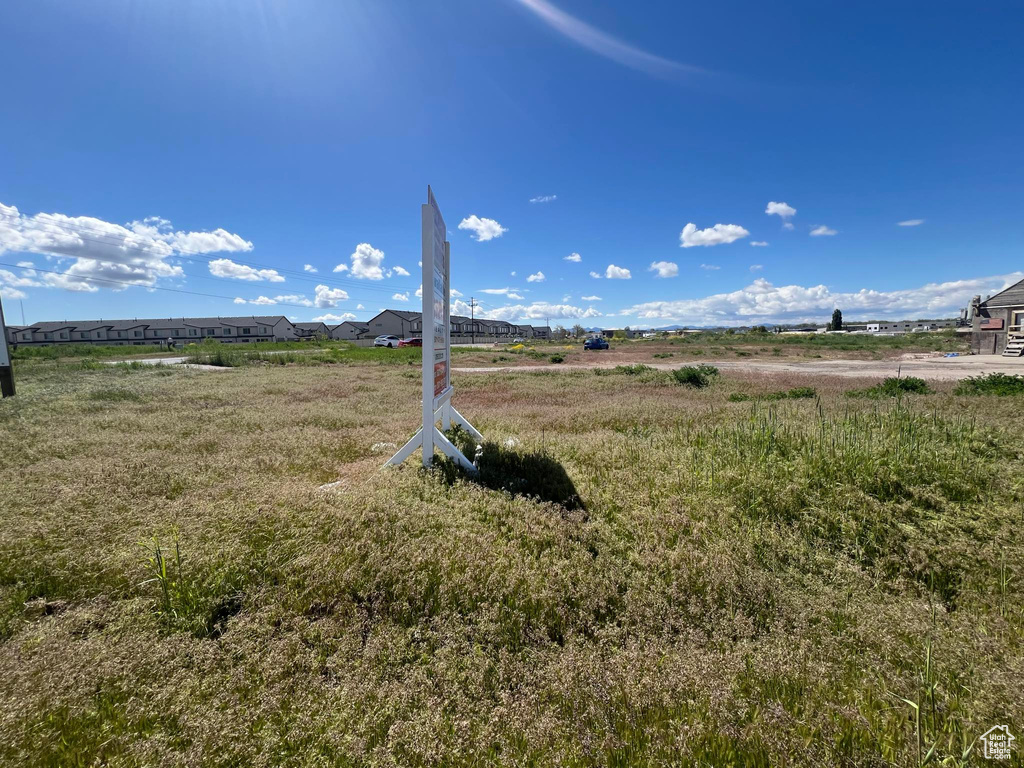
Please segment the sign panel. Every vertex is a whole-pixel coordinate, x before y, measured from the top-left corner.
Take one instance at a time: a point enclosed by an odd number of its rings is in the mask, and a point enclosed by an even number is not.
[[[11,365],[9,356],[7,335],[7,331],[4,322],[2,305],[0,308],[0,367],[6,367]]]
[[[427,377],[429,372],[430,391],[434,401],[442,397],[450,387],[450,288],[449,284],[450,246],[446,239],[447,232],[444,220],[431,190],[428,186],[428,203],[423,208],[423,321],[424,391],[427,392]]]

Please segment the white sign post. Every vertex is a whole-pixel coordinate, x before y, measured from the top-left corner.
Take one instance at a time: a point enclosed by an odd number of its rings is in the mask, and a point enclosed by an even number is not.
[[[428,202],[422,206],[422,427],[384,466],[394,466],[400,464],[418,448],[422,448],[423,467],[431,466],[435,446],[445,454],[469,471],[476,471],[475,466],[445,436],[442,430],[448,430],[454,421],[480,442],[484,437],[450,404],[453,391],[450,378],[450,244],[446,238],[447,229],[432,191],[428,185]],[[435,426],[440,419],[441,430]]]

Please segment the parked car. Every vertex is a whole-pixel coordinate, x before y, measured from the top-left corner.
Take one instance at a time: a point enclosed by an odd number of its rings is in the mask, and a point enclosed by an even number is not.
[[[397,348],[400,344],[401,341],[399,337],[394,335],[379,335],[374,341],[374,347],[378,347]]]
[[[512,340],[512,343],[516,344],[520,344],[524,343],[524,339],[520,337],[517,337]]]
[[[609,344],[604,338],[598,337],[590,338],[585,341],[583,346],[585,350],[598,350],[609,349]]]
[[[422,347],[422,338],[414,337],[403,339],[399,340],[399,347]]]

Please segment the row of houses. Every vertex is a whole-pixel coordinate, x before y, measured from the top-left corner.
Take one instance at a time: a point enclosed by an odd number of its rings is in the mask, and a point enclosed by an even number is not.
[[[422,336],[422,322],[421,313],[417,312],[386,309],[366,322],[348,321],[333,327],[330,334],[334,339],[349,340],[374,338],[380,335],[394,335],[402,338]],[[551,330],[549,326],[524,325],[503,321],[452,315],[450,319],[450,333],[453,340],[491,339],[508,340],[515,338],[532,339],[551,339]]]
[[[364,323],[349,321],[334,325],[317,322],[293,322],[283,316],[187,317],[149,319],[74,321],[49,321],[20,326],[7,326],[8,342],[13,346],[47,346],[61,344],[82,344],[123,346],[172,344],[177,347],[210,339],[231,343],[252,343],[326,338],[342,340],[372,339],[379,335],[420,336],[422,323],[419,313],[386,309]],[[478,318],[474,319],[451,316],[451,335],[453,339],[509,340],[515,338],[551,338],[551,329]]]

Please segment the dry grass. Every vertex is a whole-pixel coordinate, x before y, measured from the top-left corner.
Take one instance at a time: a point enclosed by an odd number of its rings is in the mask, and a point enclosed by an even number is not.
[[[36,765],[916,765],[928,747],[953,766],[982,731],[997,723],[1021,724],[1024,622],[1021,464],[1024,430],[1013,398],[955,396],[946,384],[935,394],[883,400],[850,399],[843,393],[878,382],[721,375],[703,389],[678,386],[668,376],[562,371],[458,376],[457,405],[498,446],[488,483],[378,466],[417,425],[417,369],[367,364],[245,367],[222,374],[33,363],[21,371],[18,397],[0,404],[0,764]],[[580,502],[562,505],[499,490],[517,472],[542,472],[549,461],[564,472]],[[809,385],[818,397],[764,402],[757,397]],[[914,710],[901,699],[920,703],[920,752]],[[342,483],[331,493],[316,488],[331,479]]]

